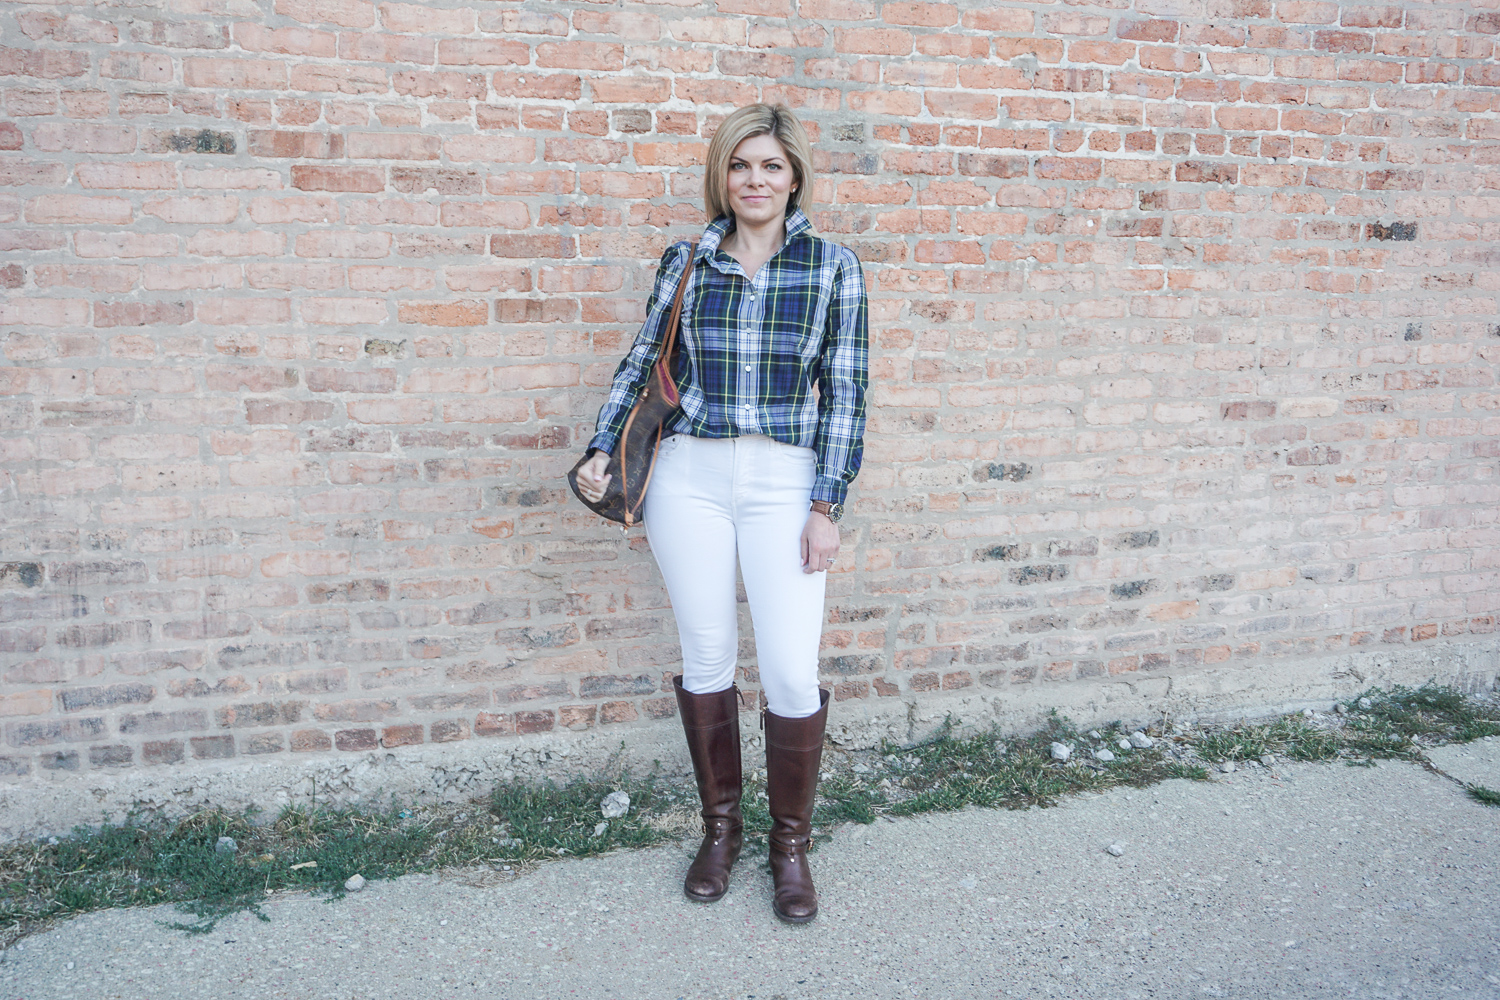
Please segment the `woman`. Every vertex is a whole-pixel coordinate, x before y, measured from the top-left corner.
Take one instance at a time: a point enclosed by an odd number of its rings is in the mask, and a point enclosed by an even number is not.
[[[618,369],[577,482],[591,501],[604,494],[608,457],[659,353],[676,288],[692,253],[697,255],[681,313],[680,412],[667,427],[644,503],[646,533],[671,598],[681,640],[683,669],[673,682],[700,792],[705,836],[683,884],[688,898],[709,903],[723,896],[742,844],[739,699],[734,677],[737,649],[735,563],[742,573],[754,625],[766,744],[774,911],[784,920],[800,924],[817,916],[817,898],[806,861],[829,695],[818,686],[817,669],[826,579],[841,544],[837,523],[861,461],[868,348],[866,294],[861,264],[852,250],[815,236],[800,206],[813,189],[812,150],[802,125],[785,105],[754,104],[728,115],[710,142],[703,185],[708,226],[698,242],[675,242],[662,256],[643,329]]]

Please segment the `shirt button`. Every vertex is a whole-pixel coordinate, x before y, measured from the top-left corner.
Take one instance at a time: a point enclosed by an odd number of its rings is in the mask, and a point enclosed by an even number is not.
[[[748,410],[752,409],[751,404],[744,404],[744,409],[748,411]]]
[[[745,371],[748,372],[752,371],[752,366],[750,365],[745,365],[744,368]]]

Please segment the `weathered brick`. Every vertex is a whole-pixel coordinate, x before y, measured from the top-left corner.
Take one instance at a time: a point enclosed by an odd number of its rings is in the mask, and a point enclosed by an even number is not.
[[[131,713],[120,716],[118,728],[120,735],[160,735],[188,731],[199,731],[207,728],[207,713],[201,710],[192,709],[163,712]]]
[[[61,707],[68,713],[92,709],[111,708],[121,705],[147,703],[156,697],[156,690],[151,684],[127,683],[113,685],[78,687],[60,692]]]
[[[217,759],[233,757],[235,753],[234,737],[226,735],[220,736],[190,737],[188,741],[193,756],[198,759]]]
[[[423,742],[423,727],[419,724],[407,724],[385,727],[381,730],[380,741],[381,746],[387,748],[419,744]]]
[[[338,730],[334,735],[334,745],[337,750],[346,751],[374,750],[379,745],[376,730],[372,729]]]
[[[267,702],[239,703],[225,706],[215,710],[215,724],[222,728],[283,725],[300,722],[306,705],[301,702]]]
[[[89,748],[89,763],[91,767],[127,767],[132,765],[134,761],[134,752],[132,746],[120,744],[93,746]]]

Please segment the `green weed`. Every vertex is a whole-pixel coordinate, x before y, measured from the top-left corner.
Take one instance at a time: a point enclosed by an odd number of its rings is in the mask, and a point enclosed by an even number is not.
[[[1500,807],[1500,792],[1480,785],[1470,785],[1466,789],[1471,798],[1486,805]]]

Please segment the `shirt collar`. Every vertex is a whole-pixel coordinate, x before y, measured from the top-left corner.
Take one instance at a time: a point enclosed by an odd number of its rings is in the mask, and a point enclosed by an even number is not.
[[[697,245],[695,256],[699,259],[711,259],[718,249],[722,241],[735,227],[735,220],[733,214],[726,214],[718,217],[707,226]],[[787,213],[785,217],[786,233],[782,248],[790,244],[793,240],[811,232],[812,226],[805,213],[798,207]]]

